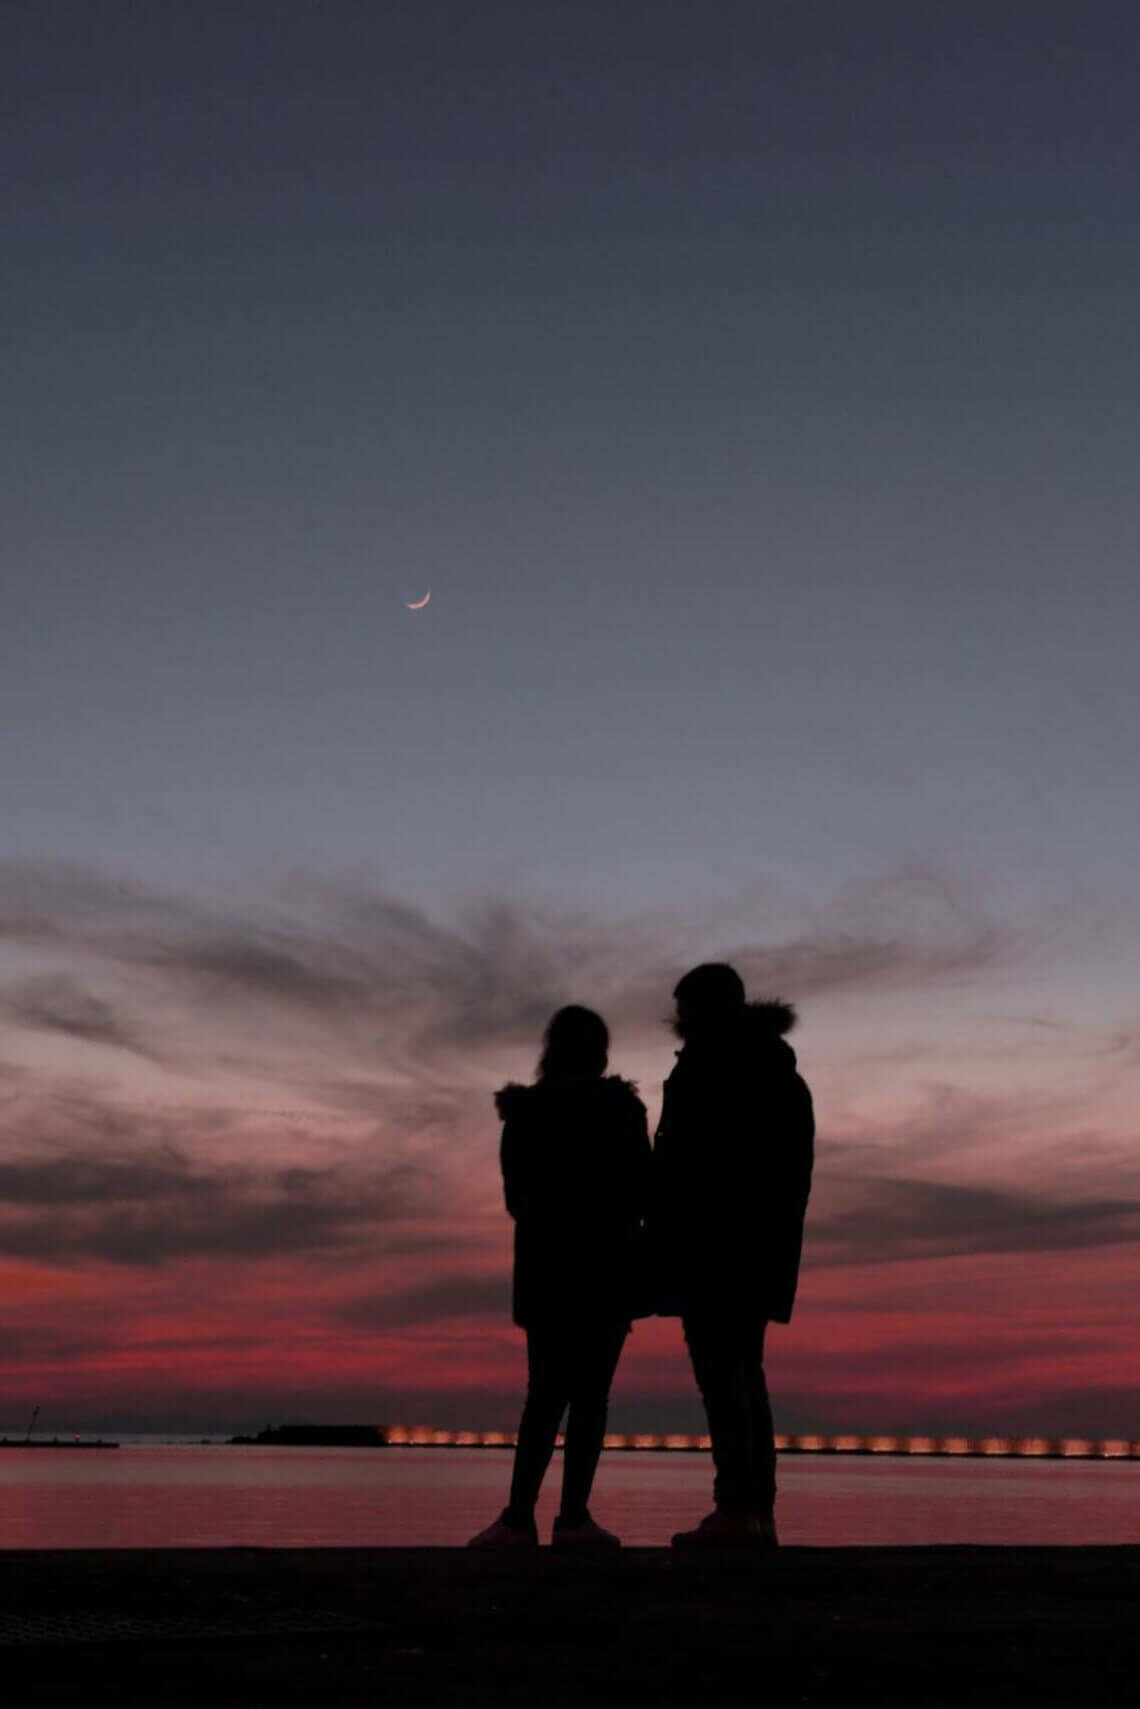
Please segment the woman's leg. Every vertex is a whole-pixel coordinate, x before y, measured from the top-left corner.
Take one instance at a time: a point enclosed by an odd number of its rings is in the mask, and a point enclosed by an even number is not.
[[[527,1394],[519,1426],[507,1518],[507,1522],[521,1527],[531,1525],[540,1488],[554,1450],[559,1425],[569,1397],[569,1380],[564,1339],[549,1328],[527,1328],[528,1378]]]
[[[629,1328],[628,1323],[604,1324],[577,1337],[573,1361],[564,1453],[562,1495],[560,1517],[567,1525],[580,1525],[586,1520],[590,1494],[603,1445],[607,1419],[609,1392]]]

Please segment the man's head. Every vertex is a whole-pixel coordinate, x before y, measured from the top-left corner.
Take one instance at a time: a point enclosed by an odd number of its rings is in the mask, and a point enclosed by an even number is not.
[[[673,990],[676,1007],[674,1029],[682,1039],[691,1039],[695,1034],[718,1031],[740,1019],[746,1004],[746,994],[743,982],[734,968],[724,963],[710,963],[697,966],[684,975]]]

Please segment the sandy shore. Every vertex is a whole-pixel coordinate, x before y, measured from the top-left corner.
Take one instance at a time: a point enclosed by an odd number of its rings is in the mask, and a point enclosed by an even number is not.
[[[1108,1705],[1132,1699],[1140,1625],[1140,1547],[1130,1548],[784,1549],[770,1559],[685,1561],[663,1550],[632,1550],[603,1562],[564,1561],[544,1550],[524,1561],[493,1559],[463,1551],[418,1549],[0,1552],[0,1664],[10,1702],[74,1702],[77,1694],[117,1705],[273,1705],[305,1703],[432,1706],[665,1704],[876,1705]]]

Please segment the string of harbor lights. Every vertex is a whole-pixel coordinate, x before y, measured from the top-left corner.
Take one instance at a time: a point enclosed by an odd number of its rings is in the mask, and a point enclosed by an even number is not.
[[[982,1437],[948,1436],[777,1434],[775,1441],[778,1453],[801,1454],[1063,1459],[1140,1460],[1140,1440],[986,1436]],[[388,1446],[455,1448],[512,1448],[515,1444],[515,1434],[502,1431],[440,1430],[426,1427],[380,1426],[377,1433]],[[709,1452],[711,1445],[708,1435],[632,1433],[610,1433],[605,1438],[605,1449],[620,1451]]]

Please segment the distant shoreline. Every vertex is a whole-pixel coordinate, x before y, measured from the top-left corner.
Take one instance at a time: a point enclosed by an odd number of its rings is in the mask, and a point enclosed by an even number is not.
[[[320,1448],[413,1448],[417,1449],[511,1451],[516,1443],[514,1433],[502,1431],[447,1431],[427,1427],[286,1425],[228,1437],[147,1437],[143,1432],[133,1433],[127,1442],[100,1437],[0,1437],[0,1450],[98,1450],[154,1446]],[[814,1433],[776,1436],[779,1455],[841,1458],[972,1459],[1140,1462],[1140,1442],[1121,1439],[889,1436],[824,1435]],[[604,1443],[608,1453],[709,1454],[708,1436],[640,1433],[610,1433]]]
[[[862,1457],[1106,1460],[1121,1461],[1140,1460],[1140,1442],[1117,1438],[1097,1439],[983,1436],[823,1435],[814,1433],[776,1436],[778,1453]],[[438,1430],[426,1427],[285,1425],[230,1438],[229,1446],[403,1447],[453,1449],[510,1449],[515,1445],[514,1433],[495,1431]],[[608,1452],[708,1453],[711,1445],[707,1436],[643,1433],[609,1434],[604,1444]]]
[[[43,1439],[25,1439],[2,1437],[0,1441],[0,1449],[40,1450],[45,1449],[65,1450],[69,1451],[89,1449],[119,1449],[120,1443],[114,1440],[94,1439],[63,1439],[59,1438]]]

